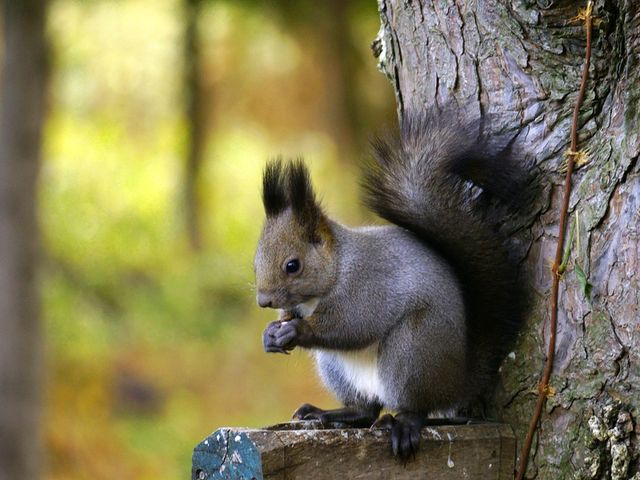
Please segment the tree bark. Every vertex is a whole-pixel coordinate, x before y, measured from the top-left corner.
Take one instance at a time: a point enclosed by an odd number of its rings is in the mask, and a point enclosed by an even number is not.
[[[38,238],[36,215],[36,185],[39,162],[46,70],[46,46],[44,34],[46,0],[4,0],[3,5],[4,29],[4,53],[2,73],[0,127],[0,479],[38,478],[41,459],[39,444],[41,347],[41,332],[39,320],[35,273]]]
[[[534,445],[527,476],[543,479],[628,479],[639,472],[640,366],[640,241],[638,232],[640,223],[640,3],[633,0],[599,0],[594,3],[596,20],[590,77],[580,118],[580,149],[589,151],[589,162],[574,174],[569,223],[575,225],[569,266],[560,285],[558,339],[552,381],[553,393],[549,396]],[[513,425],[520,443],[524,439],[547,349],[551,265],[557,238],[563,176],[560,170],[568,146],[572,111],[578,91],[585,47],[585,32],[581,21],[571,21],[587,3],[568,0],[495,0],[415,1],[379,0],[382,27],[376,42],[379,64],[394,86],[399,113],[454,101],[468,106],[473,113],[491,114],[497,130],[518,132],[517,142],[524,147],[545,188],[535,216],[513,238],[519,243],[536,293],[535,307],[513,353],[503,364],[498,406],[504,419]]]

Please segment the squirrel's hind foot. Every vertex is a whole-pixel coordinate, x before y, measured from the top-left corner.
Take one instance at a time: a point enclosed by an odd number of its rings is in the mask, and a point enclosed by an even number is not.
[[[295,411],[292,417],[295,420],[319,420],[323,425],[332,424],[343,424],[347,426],[354,427],[368,428],[375,422],[380,411],[380,407],[374,406],[365,408],[351,407],[345,407],[337,409],[324,410],[309,404],[304,404]]]
[[[396,415],[386,414],[381,417],[372,425],[371,429],[389,429],[391,432],[391,444],[393,455],[397,457],[405,463],[411,458],[415,458],[416,453],[419,449],[421,433],[421,429],[425,424],[427,419],[424,415],[408,412],[401,412]]]

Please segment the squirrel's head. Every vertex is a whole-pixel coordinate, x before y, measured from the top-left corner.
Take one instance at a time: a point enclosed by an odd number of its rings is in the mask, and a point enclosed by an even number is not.
[[[262,196],[266,215],[266,220],[258,246],[254,263],[256,278],[257,302],[262,307],[289,309],[324,295],[332,288],[336,278],[336,262],[333,250],[334,244],[330,225],[314,195],[307,168],[301,160],[289,161],[285,164],[279,159],[267,164],[264,172]]]

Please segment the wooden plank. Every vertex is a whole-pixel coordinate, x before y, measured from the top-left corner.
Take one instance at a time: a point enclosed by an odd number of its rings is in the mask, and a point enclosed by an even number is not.
[[[508,425],[493,423],[425,427],[422,432],[421,448],[416,457],[404,464],[392,456],[388,431],[361,429],[322,428],[317,422],[291,422],[261,429],[221,428],[208,437],[195,448],[193,453],[192,480],[232,479],[243,480],[288,480],[303,479],[307,480],[352,479],[406,479],[427,478],[431,480],[511,480],[513,476],[516,444],[512,430]]]

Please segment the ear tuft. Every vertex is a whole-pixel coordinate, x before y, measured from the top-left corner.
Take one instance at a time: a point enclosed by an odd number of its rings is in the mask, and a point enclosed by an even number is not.
[[[287,207],[289,203],[286,192],[285,179],[285,173],[281,157],[267,163],[263,176],[263,184],[262,197],[264,207],[267,217],[271,217],[276,216],[283,212]]]
[[[277,216],[290,207],[295,220],[308,240],[312,242],[317,243],[321,241],[321,231],[325,223],[325,218],[321,208],[315,197],[308,170],[302,159],[290,160],[285,163],[280,157],[267,163],[264,171],[262,197],[267,218]]]
[[[308,238],[315,243],[320,241],[319,235],[320,225],[324,215],[320,206],[315,197],[308,170],[302,159],[296,159],[288,163],[286,176],[288,180],[288,187],[293,214],[304,229]]]
[[[291,205],[294,212],[304,213],[306,209],[315,204],[315,198],[311,184],[310,177],[307,167],[301,159],[296,159],[288,163],[287,168],[288,187],[290,194]]]

